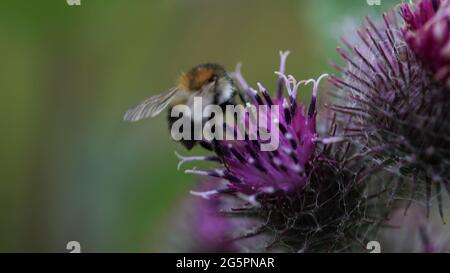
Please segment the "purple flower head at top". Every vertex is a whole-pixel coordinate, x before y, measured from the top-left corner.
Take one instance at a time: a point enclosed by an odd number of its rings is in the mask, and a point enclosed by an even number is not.
[[[406,42],[412,49],[435,73],[436,79],[442,81],[446,86],[450,88],[450,1],[446,0],[422,0],[417,4],[413,6],[405,3],[401,7],[401,14],[406,24],[403,30]]]
[[[338,120],[347,124],[344,130],[353,133],[352,138],[373,162],[380,162],[386,166],[386,177],[393,177],[384,180],[396,182],[388,185],[393,197],[413,199],[425,199],[429,208],[434,190],[439,204],[439,210],[443,216],[441,191],[446,188],[450,194],[450,121],[450,95],[444,82],[435,80],[435,74],[430,68],[438,68],[432,64],[421,60],[422,49],[410,44],[411,35],[418,35],[420,41],[429,44],[422,52],[441,54],[438,44],[424,36],[432,21],[436,20],[438,14],[448,13],[448,3],[444,1],[421,1],[415,8],[415,13],[407,6],[402,6],[402,13],[406,21],[405,27],[399,25],[399,19],[393,11],[383,15],[382,22],[376,23],[367,17],[367,27],[356,32],[360,42],[356,43],[344,42],[347,49],[337,48],[345,62],[343,66],[336,64],[332,65],[340,72],[340,76],[332,76],[331,81],[338,89],[336,95],[340,100],[329,107],[338,114]],[[444,26],[447,31],[443,36],[448,37],[448,27]],[[412,33],[404,35],[403,29]]]

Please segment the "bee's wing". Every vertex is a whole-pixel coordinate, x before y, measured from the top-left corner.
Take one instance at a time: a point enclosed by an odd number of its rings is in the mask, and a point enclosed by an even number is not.
[[[154,117],[161,113],[169,104],[178,92],[178,88],[173,88],[163,93],[149,98],[139,104],[133,108],[129,109],[124,116],[124,121],[134,122],[150,117]]]

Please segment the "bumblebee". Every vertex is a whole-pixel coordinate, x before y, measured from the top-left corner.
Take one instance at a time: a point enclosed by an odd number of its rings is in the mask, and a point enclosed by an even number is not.
[[[229,74],[221,65],[209,63],[199,65],[182,74],[177,83],[176,86],[158,95],[148,98],[126,112],[124,121],[135,122],[151,117],[157,116],[168,107],[168,120],[169,128],[171,128],[174,122],[179,119],[171,116],[171,112],[172,108],[178,105],[185,105],[189,107],[192,113],[199,109],[194,109],[194,98],[198,97],[202,97],[202,108],[212,104],[220,106],[224,110],[227,105],[235,105],[235,96],[238,92],[233,80]],[[193,123],[202,122],[203,125],[205,120],[196,120],[192,119],[191,134],[191,138],[179,140],[181,144],[190,150],[198,143],[208,149],[212,149],[211,144],[203,140],[194,140],[195,128],[204,128]]]

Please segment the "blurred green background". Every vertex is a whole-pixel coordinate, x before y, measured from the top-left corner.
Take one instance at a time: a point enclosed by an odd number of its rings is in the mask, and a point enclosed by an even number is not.
[[[122,116],[128,107],[171,86],[181,72],[197,64],[208,61],[221,63],[231,70],[240,61],[244,62],[243,71],[250,84],[260,81],[268,87],[276,86],[273,72],[278,68],[278,51],[287,49],[292,51],[287,70],[298,78],[311,78],[329,70],[328,59],[337,57],[334,51],[343,29],[355,18],[359,21],[367,14],[377,14],[393,5],[394,1],[382,0],[382,6],[368,6],[365,0],[271,0],[146,0],[81,0],[81,6],[69,6],[65,0],[31,1],[25,0],[1,0],[0,5],[0,93],[0,126],[0,252],[66,252],[67,241],[79,241],[84,252],[149,252],[169,249],[165,244],[167,219],[179,209],[180,202],[194,185],[196,178],[176,170],[175,149],[186,155],[203,153],[197,150],[188,153],[170,140],[164,116],[136,124],[123,123]],[[309,95],[304,89],[301,99],[307,99]]]

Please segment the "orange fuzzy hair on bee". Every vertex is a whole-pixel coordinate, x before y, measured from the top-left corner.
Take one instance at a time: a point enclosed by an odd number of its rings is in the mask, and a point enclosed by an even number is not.
[[[226,73],[224,69],[220,65],[212,64],[203,64],[195,67],[186,73],[183,73],[179,80],[179,87],[184,90],[192,91],[196,91],[200,90],[203,85],[209,82],[212,78],[216,76],[220,76],[222,73]]]

